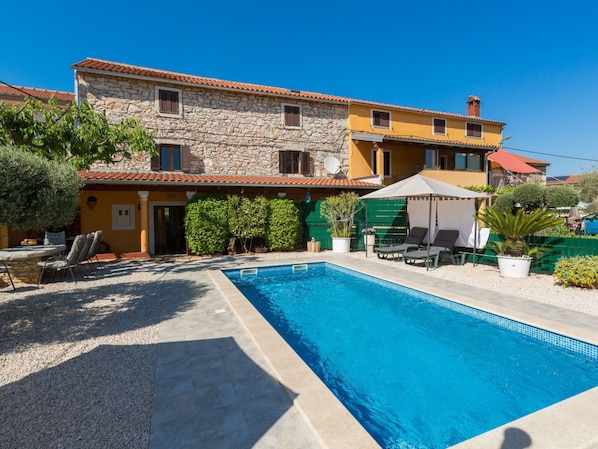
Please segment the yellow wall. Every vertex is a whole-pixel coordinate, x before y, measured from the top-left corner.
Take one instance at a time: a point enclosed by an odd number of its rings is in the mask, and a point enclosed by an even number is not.
[[[439,115],[423,114],[415,112],[399,111],[369,106],[351,105],[349,109],[349,127],[351,131],[386,135],[409,136],[440,141],[456,141],[464,143],[498,146],[502,135],[502,124],[482,123],[482,139],[472,139],[465,136],[465,127],[467,122],[473,122],[480,123],[476,117],[462,117],[456,118]],[[391,129],[375,128],[371,126],[371,110],[376,110],[390,112],[391,120]],[[432,131],[433,118],[445,119],[447,124],[447,136],[434,135]]]
[[[140,231],[141,233],[140,213],[139,206],[141,202],[137,191],[100,191],[82,190],[80,194],[81,212],[81,232],[88,233],[99,229],[103,230],[103,241],[109,244],[111,252],[116,253],[137,252],[141,250]],[[131,230],[112,230],[112,204],[134,204],[135,228]],[[150,191],[148,202],[186,202],[187,200],[185,192],[174,192]],[[94,196],[98,199],[96,205],[91,211],[86,203],[89,196]]]
[[[487,123],[481,122],[474,117],[452,117],[396,110],[354,104],[349,107],[349,130],[354,132],[402,137],[412,137],[429,141],[446,142],[446,141],[485,146],[499,146],[502,135],[503,124]],[[378,145],[385,150],[391,150],[391,178],[383,178],[383,183],[387,185],[417,173],[425,166],[425,147],[435,145],[431,143],[412,143],[387,139]],[[357,141],[350,139],[349,144],[350,169],[348,175],[351,179],[364,177],[373,175],[371,168],[371,153],[374,143],[370,141]],[[432,177],[457,185],[483,185],[487,184],[485,172],[477,172],[453,171],[449,166],[447,170],[437,171]],[[386,111],[390,113],[390,129],[372,127],[371,120],[372,110]],[[472,139],[465,136],[466,131],[465,127],[468,122],[482,123],[482,139]],[[433,135],[433,118],[446,119],[446,136]]]
[[[454,185],[463,187],[474,186],[486,186],[486,172],[480,172],[459,171],[443,170],[427,170],[425,169],[419,173],[423,176],[434,179]]]

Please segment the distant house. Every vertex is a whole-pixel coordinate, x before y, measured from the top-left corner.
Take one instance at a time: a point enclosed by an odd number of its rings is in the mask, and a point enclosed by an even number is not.
[[[489,182],[495,189],[500,189],[509,186],[514,186],[525,183],[530,183],[546,185],[546,169],[550,164],[546,162],[511,153],[501,148],[499,150],[488,155],[488,160],[490,161]]]
[[[59,105],[66,106],[70,104],[74,101],[75,97],[73,93],[51,90],[18,86],[9,86],[4,84],[0,84],[0,102],[10,106],[11,105],[23,105],[26,97],[31,97],[36,98],[44,102],[46,102],[53,97],[57,100]]]
[[[574,175],[554,176],[548,176],[546,185],[553,186],[566,185],[574,187],[578,187],[583,176],[584,175],[578,174]]]

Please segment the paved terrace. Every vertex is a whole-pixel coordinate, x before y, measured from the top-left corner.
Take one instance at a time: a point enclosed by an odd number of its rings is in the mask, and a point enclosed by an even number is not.
[[[62,282],[39,289],[20,287],[15,294],[4,288],[0,293],[0,447],[27,447],[27,441],[37,441],[36,447],[102,447],[246,449],[378,448],[373,440],[221,274],[217,269],[327,260],[492,311],[598,344],[598,317],[559,308],[431,276],[424,268],[366,258],[363,252],[344,256],[327,253],[278,254],[219,258],[179,258],[107,264],[99,276],[76,283]],[[598,448],[598,388],[458,445],[454,449],[560,448]],[[480,277],[495,268],[464,266]],[[44,347],[57,344],[60,350],[44,359]],[[44,318],[35,318],[41,307]]]

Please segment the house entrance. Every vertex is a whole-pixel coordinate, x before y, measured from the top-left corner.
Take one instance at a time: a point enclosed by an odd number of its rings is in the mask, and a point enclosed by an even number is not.
[[[159,255],[172,254],[177,254],[186,253],[186,246],[184,226],[185,206],[154,206],[154,224],[155,254]]]

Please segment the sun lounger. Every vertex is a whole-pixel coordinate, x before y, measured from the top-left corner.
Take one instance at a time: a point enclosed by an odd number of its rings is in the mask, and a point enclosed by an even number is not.
[[[403,243],[401,244],[384,247],[376,247],[373,251],[377,254],[378,258],[385,259],[391,257],[395,260],[401,256],[404,252],[412,250],[417,250],[422,243],[424,238],[427,233],[427,228],[413,227]]]
[[[459,235],[459,230],[440,230],[430,247],[423,247],[418,250],[403,253],[403,257],[406,263],[414,264],[418,260],[423,261],[427,267],[437,268],[439,260],[443,257],[449,257],[454,264],[460,264],[463,259],[462,255],[453,253],[455,244]]]

